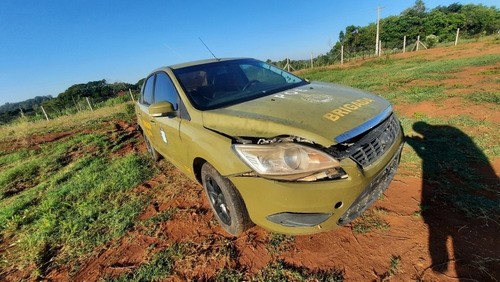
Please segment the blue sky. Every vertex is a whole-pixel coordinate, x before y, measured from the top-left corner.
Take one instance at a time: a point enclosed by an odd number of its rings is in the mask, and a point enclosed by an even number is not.
[[[111,0],[0,0],[0,105],[9,102],[16,102],[43,95],[56,96],[74,84],[104,79],[111,83],[119,81],[135,83],[157,67],[187,61],[209,58],[210,54],[199,40],[200,36],[218,57],[252,57],[263,60],[269,59],[280,60],[288,57],[292,59],[303,59],[326,53],[337,40],[339,32],[349,25],[364,25],[376,21],[376,5],[385,7],[381,12],[381,17],[396,15],[414,4],[414,0],[389,0],[369,1],[357,0],[343,1],[323,0],[299,1],[293,0],[211,1],[151,0],[147,1]],[[481,4],[488,6],[498,5],[498,0],[467,1],[451,0],[423,0],[427,8],[450,4],[455,2]]]

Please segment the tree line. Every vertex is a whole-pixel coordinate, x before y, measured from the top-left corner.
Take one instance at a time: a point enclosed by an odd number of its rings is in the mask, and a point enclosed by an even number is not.
[[[86,98],[91,99],[94,103],[103,102],[111,98],[117,97],[119,95],[128,95],[129,88],[135,92],[139,91],[143,80],[141,80],[135,84],[123,83],[125,82],[108,83],[104,80],[93,81],[73,85],[55,97],[49,96],[40,96],[17,103],[6,103],[0,107],[0,124],[6,124],[22,116],[27,116],[43,118],[41,107],[51,114],[52,117],[71,113],[82,110],[85,106]]]
[[[380,39],[383,49],[396,52],[401,50],[403,46],[403,39],[406,35],[408,45],[415,43],[418,36],[430,48],[438,42],[449,42],[455,40],[456,32],[459,27],[461,38],[472,38],[500,33],[500,10],[496,7],[488,7],[483,5],[454,3],[447,6],[441,6],[428,10],[422,0],[417,0],[413,6],[405,10],[396,16],[390,16],[380,19]],[[340,61],[340,55],[341,47],[344,46],[344,51],[346,55],[359,54],[366,57],[375,55],[376,22],[364,26],[350,25],[340,32],[338,41],[326,54],[322,54],[313,59],[315,66],[322,66],[332,64]],[[295,69],[307,68],[311,66],[310,60],[294,60],[289,63]],[[287,64],[286,60],[272,62],[282,68]]]

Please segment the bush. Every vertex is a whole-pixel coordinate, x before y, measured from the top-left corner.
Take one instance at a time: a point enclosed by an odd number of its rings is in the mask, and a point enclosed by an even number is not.
[[[427,36],[425,40],[425,42],[428,48],[431,48],[435,46],[439,41],[439,37],[435,35],[431,34],[432,35]]]

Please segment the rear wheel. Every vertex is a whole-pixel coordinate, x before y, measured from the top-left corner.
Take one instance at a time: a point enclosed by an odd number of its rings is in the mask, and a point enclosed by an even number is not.
[[[218,221],[224,230],[232,235],[236,236],[248,229],[252,224],[247,212],[245,205],[240,195],[232,183],[226,178],[220,175],[215,168],[208,163],[205,163],[202,167],[201,174],[202,184],[206,193],[212,209]]]
[[[159,154],[154,148],[152,145],[150,140],[144,132],[143,135],[144,140],[148,153],[154,161],[158,161],[160,159],[160,155]]]

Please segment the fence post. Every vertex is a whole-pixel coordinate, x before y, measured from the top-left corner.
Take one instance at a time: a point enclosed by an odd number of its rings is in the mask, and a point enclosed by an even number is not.
[[[419,49],[420,40],[420,36],[417,37],[416,47],[416,51],[420,50]]]
[[[41,108],[44,114],[47,121],[49,121],[49,119],[47,114],[43,106],[41,106]]]
[[[313,52],[311,52],[311,70],[313,67]]]
[[[403,53],[405,53],[406,49],[406,35],[404,36],[403,47]]]
[[[457,28],[456,37],[455,42],[455,46],[457,46],[459,37],[459,34],[460,28]]]
[[[343,65],[344,59],[344,47],[345,46],[341,45],[341,65]]]
[[[129,93],[133,102],[135,103],[135,101],[132,93],[130,87],[129,89]]]
[[[93,109],[90,102],[88,97],[86,97],[86,100],[88,104],[91,111],[93,111]]]

